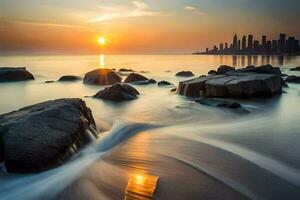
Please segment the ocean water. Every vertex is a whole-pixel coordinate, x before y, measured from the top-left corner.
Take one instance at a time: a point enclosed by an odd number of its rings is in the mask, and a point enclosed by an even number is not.
[[[157,87],[157,85],[135,86],[141,94],[137,100],[128,102],[116,103],[85,97],[93,95],[104,87],[85,85],[81,82],[62,83],[58,82],[46,84],[46,80],[57,80],[60,76],[69,74],[82,76],[87,72],[98,67],[115,68],[131,68],[150,78],[172,82],[176,86],[179,81],[188,79],[175,77],[174,74],[182,70],[192,70],[196,76],[204,75],[211,69],[215,69],[222,64],[238,66],[269,64],[280,67],[283,73],[300,75],[300,72],[290,72],[289,68],[300,66],[300,57],[240,56],[171,55],[95,55],[91,56],[14,56],[0,57],[0,66],[26,66],[36,77],[35,81],[7,83],[0,83],[0,114],[21,108],[28,105],[56,98],[73,97],[83,98],[92,110],[98,126],[100,138],[94,143],[89,145],[70,161],[62,166],[39,174],[27,175],[9,174],[2,172],[0,176],[0,199],[146,199],[289,199],[300,199],[300,109],[299,105],[300,93],[300,85],[290,83],[284,94],[268,99],[237,100],[250,112],[247,114],[196,104],[193,99],[180,96],[169,91],[172,87]]]

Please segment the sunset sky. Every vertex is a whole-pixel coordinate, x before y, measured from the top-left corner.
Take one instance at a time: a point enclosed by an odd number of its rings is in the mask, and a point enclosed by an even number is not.
[[[235,32],[240,36],[247,33],[251,33],[260,38],[263,33],[275,39],[281,31],[300,39],[300,0],[147,0],[143,1],[139,0],[130,1],[126,0],[26,0],[0,0],[0,52],[6,53],[99,53],[99,45],[96,40],[101,36],[105,37],[107,42],[104,48],[105,53],[128,54],[147,54],[188,53],[199,50],[203,50],[208,46],[231,40]]]

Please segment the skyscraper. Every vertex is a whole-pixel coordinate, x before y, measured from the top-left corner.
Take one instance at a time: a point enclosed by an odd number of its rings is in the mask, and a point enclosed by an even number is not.
[[[248,47],[247,47],[250,51],[253,47],[253,35],[248,35]]]
[[[232,46],[233,44],[233,49],[231,50],[236,51],[238,50],[238,46],[237,35],[235,34],[234,36]]]
[[[238,52],[241,48],[241,40],[238,40]]]
[[[280,53],[283,53],[285,50],[286,38],[286,34],[281,33],[280,36],[280,38],[278,42],[279,43],[278,46],[279,44],[279,49]]]
[[[245,50],[246,48],[246,36],[243,36],[242,41],[242,50]]]
[[[267,41],[267,40],[265,35],[263,35],[262,38],[262,49],[265,50],[266,48],[267,43],[266,45]]]
[[[220,51],[223,51],[224,47],[222,42],[220,45]]]

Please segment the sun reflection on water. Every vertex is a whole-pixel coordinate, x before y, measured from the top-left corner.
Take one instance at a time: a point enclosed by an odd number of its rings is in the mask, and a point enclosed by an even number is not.
[[[103,54],[101,54],[99,58],[99,60],[100,68],[104,68],[105,62],[105,55]]]
[[[142,174],[144,175],[139,174],[135,174],[131,176],[130,175],[127,186],[125,190],[125,200],[141,200],[152,199],[153,196],[155,191],[158,179],[158,177],[157,176]]]

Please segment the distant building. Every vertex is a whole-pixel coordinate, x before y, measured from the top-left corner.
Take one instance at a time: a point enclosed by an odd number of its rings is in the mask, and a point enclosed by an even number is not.
[[[220,46],[220,51],[223,51],[224,49],[223,43],[221,43]]]
[[[248,47],[247,47],[250,51],[253,47],[253,35],[248,35]]]
[[[245,50],[246,48],[246,36],[243,36],[242,41],[242,50]]]
[[[238,40],[238,51],[240,51],[241,47],[241,40]]]
[[[259,41],[258,40],[254,40],[253,44],[253,48],[255,51],[259,51]]]
[[[278,43],[279,43],[279,52],[282,53],[285,51],[286,36],[286,34],[281,33],[280,36]]]
[[[265,50],[266,48],[267,42],[267,38],[264,34],[262,37],[262,49]]]
[[[238,42],[237,35],[235,34],[233,39],[232,48],[233,51],[237,51],[238,49]]]

